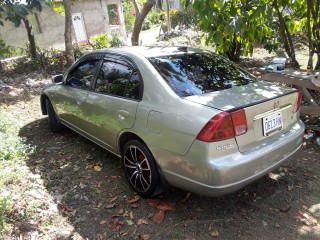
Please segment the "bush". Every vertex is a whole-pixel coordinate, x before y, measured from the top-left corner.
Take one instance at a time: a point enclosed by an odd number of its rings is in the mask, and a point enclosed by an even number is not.
[[[142,30],[147,30],[151,28],[151,22],[147,19],[145,19],[142,25]]]
[[[148,20],[152,23],[150,24],[155,25],[160,23],[160,12],[159,12],[154,8],[152,8],[152,9],[148,15],[147,14]]]
[[[86,47],[82,47],[77,44],[75,44],[73,45],[74,57],[76,61],[78,59],[85,54],[88,50]]]
[[[133,29],[135,20],[134,11],[135,11],[133,6],[130,0],[124,0],[123,3],[123,10],[125,23],[125,27],[127,32],[131,32]]]
[[[110,42],[110,46],[113,47],[119,47],[123,45],[123,43],[121,39],[120,33],[116,32],[117,33],[112,34],[112,38]]]
[[[174,9],[172,9],[170,13],[171,21],[171,27],[174,28],[177,26],[178,26],[181,28],[188,28],[197,26],[199,20],[195,12],[191,10],[189,10],[185,11],[185,12]]]
[[[105,33],[100,35],[99,35],[95,37],[91,37],[89,41],[91,43],[89,43],[93,50],[101,49],[106,48],[110,47],[109,46],[109,41],[106,34]]]
[[[6,45],[2,39],[0,39],[0,59],[10,56],[11,52],[12,49],[11,48],[13,47],[7,46]]]

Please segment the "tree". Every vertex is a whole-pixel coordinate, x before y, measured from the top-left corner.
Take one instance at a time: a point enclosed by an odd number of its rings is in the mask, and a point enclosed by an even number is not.
[[[68,0],[63,0],[61,4],[61,1],[53,0],[49,0],[48,5],[50,7],[59,15],[61,15],[65,17],[65,27],[64,36],[65,44],[65,48],[66,66],[68,67],[72,65],[74,61],[74,53],[72,41],[72,17],[70,1]]]
[[[32,58],[35,59],[37,58],[37,54],[35,40],[34,36],[32,32],[32,26],[31,26],[27,17],[31,12],[32,14],[33,9],[38,9],[36,10],[40,11],[42,10],[41,3],[45,0],[26,0],[25,4],[18,2],[14,0],[0,0],[0,25],[4,25],[2,21],[2,20],[9,21],[13,23],[14,23],[15,27],[19,27],[21,24],[21,22],[23,22],[27,31],[27,34],[29,42],[29,51]]]
[[[141,31],[142,25],[145,18],[151,10],[154,5],[156,4],[156,0],[147,0],[145,4],[143,6],[141,12],[139,6],[136,0],[132,0],[135,9],[136,15],[136,17],[133,30],[132,32],[131,41],[133,46],[135,46],[139,45],[139,35]]]
[[[72,19],[71,8],[69,0],[63,0],[64,7],[65,11],[65,31],[64,35],[65,39],[65,51],[67,63],[67,66],[71,66],[74,61],[74,55],[72,41],[72,34],[71,36],[72,28]]]
[[[320,0],[307,0],[307,6],[306,21],[303,22],[305,23],[307,30],[309,53],[309,57],[308,64],[311,68],[313,65],[312,59],[315,52],[317,55],[317,61],[315,67],[315,69],[320,69]]]
[[[271,35],[271,31],[267,24],[272,21],[272,8],[267,4],[267,0],[234,0],[226,1],[222,0],[212,1],[196,1],[184,0],[185,7],[191,6],[198,14],[199,18],[199,27],[204,31],[208,33],[207,44],[214,43],[218,52],[225,54],[233,61],[239,61],[241,55],[247,55],[253,52],[253,43],[264,43]]]
[[[296,31],[295,27],[294,27],[296,19],[292,18],[293,14],[290,14],[290,12],[295,12],[300,5],[298,0],[290,3],[289,1],[282,1],[274,0],[272,4],[273,7],[275,11],[278,21],[279,34],[281,37],[284,47],[285,50],[289,57],[290,58],[292,67],[297,68],[301,67],[300,66],[296,58],[295,51],[291,35]],[[290,26],[291,24],[291,32],[289,26]],[[282,6],[279,4],[283,4]]]

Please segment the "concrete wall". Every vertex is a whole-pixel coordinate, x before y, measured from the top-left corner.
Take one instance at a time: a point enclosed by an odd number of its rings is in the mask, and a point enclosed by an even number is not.
[[[170,7],[171,5],[170,10],[172,9],[181,10],[179,11],[184,11],[183,5],[182,4],[180,0],[168,0]],[[167,8],[166,9],[167,4],[165,3],[168,1],[164,0],[163,1],[163,8],[165,12]]]
[[[121,0],[84,0],[80,1],[72,1],[71,4],[72,13],[82,12],[88,39],[92,36],[104,33],[110,34],[108,11],[107,10],[107,4],[121,4]],[[60,16],[51,9],[46,7],[44,7],[42,11],[37,14],[41,30],[41,33],[35,35],[35,39],[39,46],[46,47],[57,47],[64,48],[64,16]],[[17,29],[11,22],[5,21],[4,23],[4,27],[0,26],[0,38],[4,40],[7,45],[23,47],[21,46],[28,42],[26,29],[23,24]],[[75,37],[75,33],[73,32],[74,43],[76,42]]]

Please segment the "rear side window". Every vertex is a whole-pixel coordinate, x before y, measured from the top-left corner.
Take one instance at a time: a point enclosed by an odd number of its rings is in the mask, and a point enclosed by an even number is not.
[[[155,57],[149,58],[149,60],[167,83],[178,96],[183,97],[204,94],[204,93],[218,91],[248,84],[251,82],[255,81],[254,78],[231,62],[224,58],[208,52],[202,53],[195,53],[176,55]]]

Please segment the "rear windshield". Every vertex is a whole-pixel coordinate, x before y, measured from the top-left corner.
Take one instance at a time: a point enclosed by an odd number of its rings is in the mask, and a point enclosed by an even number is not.
[[[256,80],[254,78],[231,62],[222,57],[209,52],[205,52],[203,53],[195,53],[175,55],[155,57],[149,58],[149,60],[176,94],[181,97],[185,97],[195,95],[227,89],[248,84]]]

